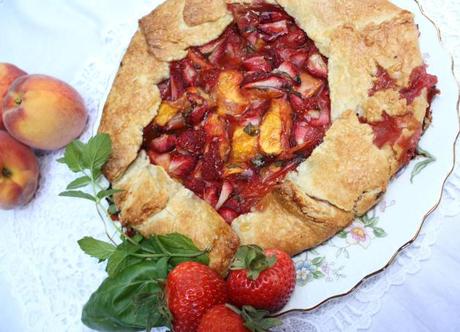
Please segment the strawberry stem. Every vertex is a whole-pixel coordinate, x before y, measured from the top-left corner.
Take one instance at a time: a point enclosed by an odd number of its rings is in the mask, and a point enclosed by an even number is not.
[[[247,271],[248,278],[255,280],[259,277],[260,273],[269,268],[273,266],[276,262],[276,256],[266,256],[262,248],[255,245],[246,245],[240,247],[237,252],[234,258],[230,268],[232,270],[239,270],[243,269]]]
[[[247,305],[243,306],[241,310],[234,306],[230,304],[225,304],[229,309],[233,311],[237,314],[241,316],[244,322],[244,326],[248,328],[252,332],[268,332],[270,328],[282,325],[282,321],[280,319],[267,317],[269,314],[269,312],[265,310],[258,310],[251,306]]]

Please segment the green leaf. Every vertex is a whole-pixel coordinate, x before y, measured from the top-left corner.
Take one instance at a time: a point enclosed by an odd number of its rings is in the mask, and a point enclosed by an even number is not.
[[[315,271],[311,274],[313,274],[313,278],[315,279],[319,279],[324,277],[324,273],[318,270],[316,271]]]
[[[314,258],[311,262],[312,264],[316,266],[320,266],[323,261],[324,261],[324,257],[318,257]]]
[[[107,264],[106,270],[110,278],[114,277],[121,271],[128,266],[132,264],[137,263],[144,260],[142,258],[134,257],[129,256],[135,253],[140,249],[140,246],[131,243],[127,241],[125,241],[117,247],[114,253],[110,257]]]
[[[73,172],[78,172],[82,171],[85,167],[84,168],[82,157],[83,153],[83,149],[85,148],[84,144],[78,140],[76,140],[67,145],[64,153],[64,157],[57,160],[58,162],[66,164],[69,169]]]
[[[346,238],[348,233],[345,231],[343,230],[338,233],[337,234],[338,237],[342,238]]]
[[[177,233],[172,233],[165,235],[158,235],[157,238],[162,247],[168,251],[169,253],[173,253],[175,255],[183,255],[183,257],[172,257],[169,263],[174,267],[182,262],[191,260],[207,265],[209,264],[209,257],[207,253],[200,250],[195,246],[192,240],[185,236],[181,234]]]
[[[107,162],[112,150],[112,145],[111,140],[109,135],[104,133],[99,133],[88,141],[83,150],[82,158],[84,166],[94,174],[103,167],[102,166]]]
[[[251,332],[268,332],[271,328],[282,325],[282,321],[280,319],[267,317],[269,314],[269,312],[264,310],[258,310],[250,306],[246,305],[242,307],[241,311],[232,306],[227,304],[230,309],[241,315],[244,321],[244,326],[248,328]]]
[[[261,272],[273,266],[276,262],[276,256],[266,256],[262,248],[255,245],[246,245],[240,247],[237,252],[230,267],[231,270],[238,270],[243,269],[247,270],[249,279],[256,280]]]
[[[106,189],[108,190],[103,190],[97,193],[97,197],[100,199],[111,196],[116,193],[123,191],[124,190],[116,189]]]
[[[374,235],[379,238],[386,237],[387,235],[387,234],[384,229],[378,227],[374,227],[373,230]]]
[[[99,259],[103,261],[110,257],[114,252],[116,248],[113,244],[98,240],[91,237],[84,237],[78,241],[79,246],[85,253],[91,256]]]
[[[69,190],[77,189],[79,188],[86,187],[90,182],[91,184],[91,178],[87,176],[83,176],[74,180],[68,185],[66,189]]]
[[[73,191],[65,191],[59,194],[59,196],[68,197],[82,198],[85,199],[95,202],[96,202],[96,198],[93,196],[87,193],[81,191],[77,191],[71,190]]]
[[[114,215],[118,213],[119,211],[115,204],[111,203],[113,204],[110,204],[107,210],[108,213],[112,215]]]
[[[93,293],[83,309],[82,318],[82,322],[88,327],[96,330],[107,331],[136,331],[146,329],[149,327],[157,327],[170,325],[171,314],[168,312],[164,298],[163,286],[161,281],[167,277],[167,259],[161,259],[155,262],[149,261],[144,261],[130,266],[126,268],[113,278],[109,278],[105,279],[97,290]]]
[[[419,174],[422,170],[435,161],[435,159],[426,159],[416,163],[411,173],[411,174],[410,180],[412,184],[414,177]]]

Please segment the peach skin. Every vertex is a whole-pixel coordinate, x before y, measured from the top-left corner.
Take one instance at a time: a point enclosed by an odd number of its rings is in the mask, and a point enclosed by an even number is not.
[[[37,159],[32,150],[28,147],[17,141],[9,135],[6,131],[0,130],[0,209],[11,209],[28,203],[32,198],[37,190],[39,174],[39,168]]]
[[[0,129],[4,129],[2,118],[2,102],[3,98],[6,94],[10,85],[14,82],[16,78],[28,74],[22,70],[14,65],[7,63],[0,63]]]
[[[88,116],[83,100],[77,91],[65,82],[45,75],[27,75],[17,79],[9,89],[3,101],[3,121],[6,128],[13,137],[31,147],[44,150],[55,150],[65,146],[81,134],[85,126]]]

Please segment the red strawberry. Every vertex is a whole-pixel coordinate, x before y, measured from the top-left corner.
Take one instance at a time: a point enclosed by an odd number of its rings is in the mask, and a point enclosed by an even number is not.
[[[210,309],[203,317],[198,328],[197,332],[248,332],[253,331],[262,332],[267,331],[272,327],[281,325],[281,321],[278,319],[264,317],[269,313],[265,311],[259,311],[249,306],[243,306],[241,311],[230,305],[222,305],[217,305]]]
[[[171,154],[171,158],[170,163],[168,168],[168,172],[173,175],[178,177],[182,177],[190,173],[194,168],[196,164],[196,160],[193,156],[181,154],[176,152]]]
[[[258,71],[267,72],[271,71],[271,67],[270,63],[266,60],[264,56],[254,56],[244,60],[242,64],[245,69],[249,71]]]
[[[169,273],[166,283],[166,298],[169,309],[173,316],[173,326],[175,332],[195,332],[204,314],[214,305],[223,304],[227,301],[227,294],[224,280],[214,271],[207,266],[194,262],[185,262],[178,265]]]
[[[200,154],[203,150],[204,145],[205,141],[205,134],[202,130],[198,130],[188,129],[180,134],[177,139],[177,147],[195,154]]]
[[[225,305],[221,304],[213,307],[208,311],[206,313],[203,317],[198,328],[197,332],[249,332],[251,331],[244,326],[244,322],[241,316]]]
[[[174,135],[170,135],[164,134],[152,140],[151,144],[152,148],[161,153],[168,152],[174,149],[176,142],[176,138]]]
[[[247,304],[259,309],[264,309],[273,312],[280,310],[288,301],[294,290],[295,284],[295,269],[294,264],[290,256],[285,252],[275,249],[268,249],[264,251],[259,247],[253,245],[240,247],[233,261],[229,275],[226,282],[231,303],[240,306]]]
[[[278,21],[270,23],[260,24],[258,28],[267,35],[262,37],[267,41],[271,41],[279,37],[288,33],[288,28],[286,19],[281,21]]]
[[[307,62],[307,68],[310,73],[318,77],[325,78],[327,78],[328,74],[328,69],[327,65],[322,56],[318,53],[313,53],[309,58]]]

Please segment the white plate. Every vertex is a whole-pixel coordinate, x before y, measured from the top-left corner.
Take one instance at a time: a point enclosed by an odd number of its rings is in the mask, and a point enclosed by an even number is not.
[[[319,247],[296,256],[297,284],[294,295],[281,313],[299,310],[310,310],[331,299],[348,294],[365,279],[385,269],[402,249],[415,240],[426,218],[437,206],[440,200],[443,186],[454,165],[454,144],[459,131],[458,104],[459,92],[452,68],[452,59],[441,43],[439,32],[434,24],[422,12],[415,0],[392,0],[395,4],[414,13],[421,33],[420,40],[422,51],[430,73],[437,75],[439,81],[438,86],[442,93],[435,98],[432,106],[433,114],[433,122],[421,139],[420,146],[435,156],[436,161],[430,164],[416,176],[411,183],[410,178],[414,166],[423,159],[414,159],[390,184],[388,190],[380,203],[363,218],[357,220],[344,231]]]
[[[428,65],[428,72],[437,76],[439,81],[437,86],[441,91],[432,104],[433,122],[421,139],[420,146],[435,156],[436,161],[430,164],[416,176],[411,183],[410,178],[414,166],[423,159],[415,159],[392,180],[386,193],[381,202],[363,218],[357,220],[343,232],[322,245],[294,257],[297,273],[297,284],[293,297],[279,314],[294,311],[307,311],[317,307],[328,300],[348,294],[365,279],[385,269],[402,249],[415,240],[426,218],[437,206],[440,200],[443,186],[454,165],[454,144],[459,131],[459,120],[457,110],[459,91],[453,72],[452,56],[442,47],[439,32],[434,24],[422,12],[416,0],[391,0],[394,4],[415,14],[416,22],[419,26],[421,47],[425,61]],[[97,132],[99,119],[95,123],[93,133]],[[105,96],[109,93],[112,84],[108,84]],[[99,117],[102,112],[102,102]]]

